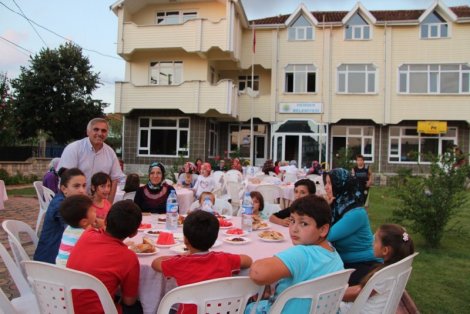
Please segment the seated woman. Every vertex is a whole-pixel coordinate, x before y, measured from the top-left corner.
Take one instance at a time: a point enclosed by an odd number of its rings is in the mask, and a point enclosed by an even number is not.
[[[262,171],[265,175],[270,175],[270,171],[271,172],[275,173],[275,167],[272,160],[271,159],[267,159],[269,160],[266,160],[263,166]]]
[[[61,158],[53,158],[49,164],[49,171],[44,175],[43,180],[43,185],[51,190],[56,194],[58,193],[59,189],[59,176],[57,167],[59,163],[60,159]]]
[[[198,176],[194,174],[196,168],[195,167],[191,162],[186,162],[184,166],[183,167],[183,171],[179,176],[177,182],[177,184],[183,187],[188,188],[193,188],[196,182]]]
[[[175,189],[164,181],[165,175],[165,168],[161,163],[157,162],[153,162],[149,167],[149,179],[148,183],[144,186],[140,187],[137,191],[135,196],[134,201],[140,208],[144,212],[148,212],[162,214],[166,212],[166,203],[170,192]]]

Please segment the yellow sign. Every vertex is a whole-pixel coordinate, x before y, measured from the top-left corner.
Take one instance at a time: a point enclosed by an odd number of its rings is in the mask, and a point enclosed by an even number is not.
[[[437,121],[418,121],[417,131],[421,133],[430,134],[437,134],[446,133],[447,131],[447,122]]]

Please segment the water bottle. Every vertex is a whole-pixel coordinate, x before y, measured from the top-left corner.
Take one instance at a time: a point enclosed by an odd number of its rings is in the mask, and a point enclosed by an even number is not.
[[[243,199],[242,206],[242,221],[241,226],[243,231],[248,232],[252,232],[252,228],[253,220],[252,216],[253,214],[253,206],[251,197],[249,192],[246,192]]]
[[[202,210],[213,214],[212,203],[209,196],[206,196],[204,201],[202,205]]]
[[[174,190],[173,189],[167,199],[166,210],[166,229],[172,231],[173,231],[177,230],[178,226],[178,220],[179,216],[178,211],[178,204],[177,200],[176,191]]]
[[[251,177],[254,177],[254,167],[250,167],[250,173]]]

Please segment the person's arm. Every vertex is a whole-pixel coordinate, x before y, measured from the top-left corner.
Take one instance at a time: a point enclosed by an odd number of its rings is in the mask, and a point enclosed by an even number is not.
[[[252,264],[252,258],[249,256],[244,254],[240,254],[240,259],[241,261],[240,268],[243,269],[249,268]]]
[[[111,189],[110,193],[108,197],[108,201],[113,204],[117,188],[119,181],[119,179],[115,179],[117,180],[113,180],[111,184]]]
[[[290,217],[286,218],[280,218],[276,216],[274,214],[269,217],[269,221],[275,224],[282,225],[280,226],[288,227],[290,223]]]
[[[134,297],[122,297],[121,299],[121,303],[122,303],[128,306],[132,306],[136,301],[138,297],[136,296]]]
[[[283,278],[291,277],[291,273],[284,263],[277,257],[270,257],[255,261],[251,267],[250,272],[250,277],[256,284],[261,285],[269,285],[274,283],[278,281]]]
[[[174,256],[160,256],[153,261],[151,265],[152,269],[153,269],[158,272],[162,272],[162,261],[166,260],[173,257]]]
[[[342,301],[347,302],[354,302],[357,297],[361,291],[362,290],[362,286],[360,285],[355,285],[347,288],[342,300]]]
[[[366,184],[366,187],[369,188],[372,184],[373,174],[369,166],[368,171],[368,180]]]

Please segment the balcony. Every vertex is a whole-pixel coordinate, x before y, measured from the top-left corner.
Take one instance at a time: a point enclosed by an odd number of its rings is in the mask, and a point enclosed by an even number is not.
[[[178,48],[181,48],[188,52],[206,52],[212,47],[217,47],[224,51],[228,51],[227,28],[227,23],[225,19],[215,22],[204,19],[189,20],[182,24],[168,25],[137,25],[132,22],[125,22],[122,29],[122,34],[118,34],[118,38],[123,40],[118,40],[117,51],[121,56],[130,54],[138,50]]]
[[[137,86],[131,83],[125,82],[117,82],[115,90],[116,96],[115,112],[128,113],[134,109],[177,109],[188,114],[206,114],[210,109],[215,110],[220,114],[229,116],[235,118],[238,116],[238,103],[237,88],[231,80],[221,80],[215,85],[201,81],[193,81],[185,82],[181,85],[169,86],[161,86],[149,85]]]
[[[258,118],[264,121],[274,121],[274,112],[275,108],[271,104],[271,95],[267,94],[257,96],[253,98],[245,94],[241,94],[238,99],[239,113],[239,121],[245,121],[251,118],[252,107],[253,105],[253,117]]]

